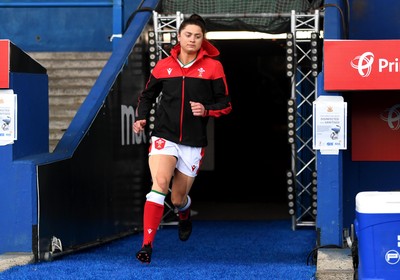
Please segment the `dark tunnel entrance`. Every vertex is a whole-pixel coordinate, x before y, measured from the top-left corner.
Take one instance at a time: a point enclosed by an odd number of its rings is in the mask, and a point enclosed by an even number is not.
[[[191,192],[194,199],[200,202],[242,203],[248,205],[276,203],[286,205],[287,200],[285,171],[290,168],[290,151],[287,139],[287,101],[290,96],[290,80],[286,75],[285,40],[262,40],[223,40],[213,41],[214,45],[221,51],[220,59],[224,66],[232,102],[233,110],[231,114],[215,121],[214,137],[215,141],[215,165],[213,170],[204,170],[199,173]],[[284,206],[280,208],[287,212]]]

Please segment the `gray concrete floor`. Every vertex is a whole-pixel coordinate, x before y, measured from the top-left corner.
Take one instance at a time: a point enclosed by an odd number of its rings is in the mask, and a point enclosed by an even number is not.
[[[25,253],[8,253],[0,255],[0,272],[4,271],[15,266],[25,265],[33,262],[34,258],[33,254]]]

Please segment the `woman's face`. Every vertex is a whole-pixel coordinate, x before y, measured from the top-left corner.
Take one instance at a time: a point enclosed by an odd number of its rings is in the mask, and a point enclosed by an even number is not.
[[[200,27],[192,24],[193,25],[188,25],[183,29],[181,31],[178,35],[178,39],[180,43],[181,47],[181,52],[186,52],[184,53],[190,54],[197,53],[200,48],[201,47],[204,35]]]

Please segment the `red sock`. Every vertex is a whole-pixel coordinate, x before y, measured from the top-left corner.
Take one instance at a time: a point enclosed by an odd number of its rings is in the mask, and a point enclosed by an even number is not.
[[[164,210],[164,205],[162,205],[155,203],[151,201],[147,201],[145,202],[144,211],[144,215],[143,220],[144,224],[143,231],[144,229],[143,246],[149,244],[153,244],[154,239],[159,225],[163,216]]]

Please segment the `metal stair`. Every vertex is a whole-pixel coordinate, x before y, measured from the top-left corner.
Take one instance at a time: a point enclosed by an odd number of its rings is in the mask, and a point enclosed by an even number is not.
[[[110,57],[111,53],[107,52],[32,52],[28,54],[45,68],[46,68],[49,80],[49,151],[52,152],[68,127],[70,123],[98,77],[102,69]]]

